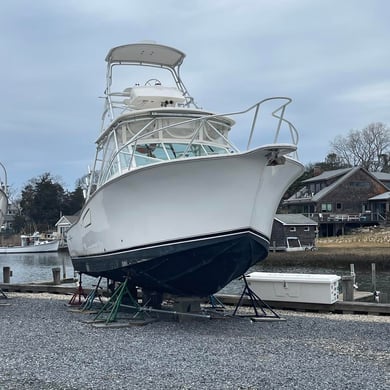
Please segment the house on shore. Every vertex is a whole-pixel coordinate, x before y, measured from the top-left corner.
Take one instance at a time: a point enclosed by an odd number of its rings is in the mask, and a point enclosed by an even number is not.
[[[66,237],[66,233],[70,226],[77,221],[78,217],[78,215],[71,215],[69,216],[63,215],[55,225],[57,229],[57,236],[59,237],[60,241],[60,247],[64,248],[67,247]]]
[[[274,219],[270,242],[270,251],[287,251],[312,250],[315,246],[315,242],[318,231],[318,223],[307,217],[301,214],[276,214]]]
[[[369,225],[386,224],[390,223],[390,202],[389,189],[386,184],[390,183],[390,174],[382,173],[372,173],[361,167],[354,167],[323,172],[318,175],[304,181],[305,186],[287,200],[283,201],[283,206],[285,211],[293,214],[297,213],[305,215],[318,223],[319,236],[323,237],[344,234],[346,229]]]

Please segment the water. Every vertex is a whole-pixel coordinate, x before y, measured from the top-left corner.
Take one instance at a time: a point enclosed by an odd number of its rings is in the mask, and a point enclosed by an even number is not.
[[[28,254],[6,254],[0,255],[0,266],[1,274],[3,271],[3,267],[9,266],[12,271],[12,275],[10,282],[15,284],[20,283],[45,282],[53,280],[52,268],[57,267],[61,268],[61,278],[78,278],[78,274],[74,270],[69,254],[65,251],[61,251],[59,252]],[[97,279],[83,275],[83,285],[86,287],[90,287]],[[0,282],[4,282],[2,278]]]
[[[57,267],[61,267],[61,278],[71,278],[76,277],[69,254],[66,252],[30,254],[12,254],[0,255],[0,268],[1,272],[5,266],[11,267],[12,272],[11,283],[27,283],[45,281],[53,281],[52,268]],[[344,264],[339,266],[333,267],[296,266],[280,266],[264,265],[261,262],[250,269],[248,272],[258,271],[267,272],[313,273],[326,274],[335,274],[341,276],[350,274],[349,266]],[[376,281],[376,290],[381,291],[382,298],[381,302],[390,302],[390,271],[382,271],[377,270]],[[359,290],[364,291],[374,291],[372,283],[371,271],[365,267],[359,267],[359,265],[355,265],[356,280]],[[234,280],[220,292],[222,293],[231,294],[241,294],[244,286],[243,281],[238,280]],[[86,276],[83,276],[83,286],[89,287],[96,283],[98,279]]]

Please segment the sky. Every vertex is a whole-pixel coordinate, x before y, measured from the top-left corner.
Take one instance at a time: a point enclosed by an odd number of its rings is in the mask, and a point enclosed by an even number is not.
[[[48,172],[68,190],[73,192],[77,180],[86,173],[94,158],[95,142],[100,130],[106,67],[105,56],[112,47],[148,40],[175,47],[187,54],[180,73],[189,91],[199,105],[208,110],[223,113],[244,109],[264,98],[274,96],[288,96],[294,100],[288,108],[288,117],[299,131],[298,157],[306,165],[324,160],[336,136],[346,136],[350,130],[359,130],[374,122],[382,122],[390,126],[390,2],[386,0],[199,0],[185,1],[160,0],[1,0],[0,5],[0,88],[0,162],[6,169],[8,181],[13,196],[17,196],[29,180]],[[4,175],[0,166],[0,178]]]

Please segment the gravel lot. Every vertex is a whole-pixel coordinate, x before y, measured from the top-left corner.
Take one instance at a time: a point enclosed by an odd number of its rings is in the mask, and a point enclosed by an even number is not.
[[[84,321],[94,319],[91,314],[71,312],[66,305],[70,297],[61,295],[8,293],[9,300],[0,300],[1,305],[9,302],[9,306],[0,306],[0,342],[2,355],[0,359],[0,389],[155,389],[334,389],[390,389],[390,317],[307,313],[287,311],[277,311],[287,321],[277,322],[251,322],[248,318],[192,319],[180,322],[169,320],[155,322],[147,325],[118,328],[96,328]]]

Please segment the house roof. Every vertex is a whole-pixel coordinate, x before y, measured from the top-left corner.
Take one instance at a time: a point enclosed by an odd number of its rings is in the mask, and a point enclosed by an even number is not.
[[[340,169],[334,170],[324,172],[319,175],[313,177],[305,180],[304,179],[303,183],[308,183],[320,181],[327,180],[338,177],[343,175],[349,171],[353,170],[355,168],[344,168]]]
[[[387,192],[380,194],[370,198],[368,199],[371,201],[385,200],[389,200],[390,198],[390,191],[387,191]]]
[[[312,201],[317,202],[323,197],[332,191],[348,178],[354,174],[358,171],[363,168],[359,167],[356,167],[352,168],[348,168],[345,172],[345,173],[341,175],[339,179],[338,179],[330,185],[324,188],[318,192],[312,197]]]
[[[337,180],[334,181],[331,185],[327,186],[314,194],[309,193],[306,187],[302,189],[288,199],[283,202],[286,203],[297,203],[318,202],[326,195],[337,187],[346,180],[357,172],[357,171],[362,170],[372,177],[372,179],[377,181],[386,187],[374,174],[361,167],[355,167],[349,168],[325,172],[322,174],[310,179],[306,180],[305,182],[311,181],[312,182],[333,178],[340,176]],[[303,196],[297,196],[300,192],[304,194]],[[323,175],[327,173],[329,175]]]
[[[284,225],[313,225],[317,227],[318,223],[302,214],[276,214],[275,216],[275,220],[276,220]]]
[[[390,181],[390,173],[380,172],[372,172],[372,173],[378,180],[383,181]]]
[[[55,225],[56,226],[58,226],[60,224],[72,224],[76,222],[78,218],[78,216],[77,215],[73,215],[67,216],[64,215],[59,219]]]

